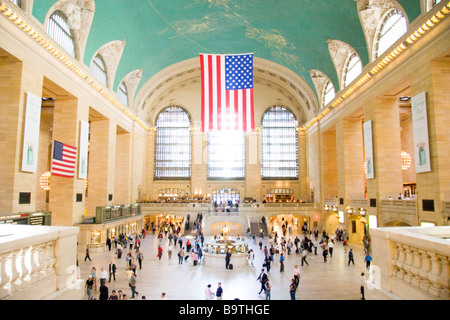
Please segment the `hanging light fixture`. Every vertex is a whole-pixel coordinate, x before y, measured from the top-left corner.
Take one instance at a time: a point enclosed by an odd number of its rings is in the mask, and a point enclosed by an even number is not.
[[[402,151],[401,155],[402,169],[403,170],[407,170],[411,165],[411,156],[406,152]]]
[[[48,171],[42,174],[40,178],[40,187],[45,190],[47,191],[50,190],[50,183],[51,173],[52,172]]]

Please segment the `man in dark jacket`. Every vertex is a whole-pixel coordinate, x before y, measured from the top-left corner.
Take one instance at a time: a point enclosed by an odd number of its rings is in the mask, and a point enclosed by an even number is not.
[[[261,272],[257,279],[258,280],[259,280],[261,284],[261,288],[259,293],[260,295],[262,291],[266,292],[265,284],[268,279],[268,277],[263,268],[262,270],[261,268]]]

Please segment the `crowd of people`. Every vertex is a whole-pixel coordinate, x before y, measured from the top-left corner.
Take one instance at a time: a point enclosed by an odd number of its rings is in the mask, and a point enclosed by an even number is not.
[[[149,225],[139,234],[134,235],[126,234],[121,234],[107,241],[106,250],[110,251],[114,250],[117,259],[121,259],[122,253],[125,253],[125,268],[116,265],[113,258],[108,266],[102,267],[98,270],[94,265],[85,283],[86,292],[88,300],[121,300],[134,299],[140,295],[137,289],[137,271],[143,268],[144,255],[141,249],[146,236],[150,231],[156,236],[157,252],[157,259],[161,260],[165,254],[170,261],[173,251],[177,251],[178,265],[189,263],[194,267],[200,265],[203,261],[203,245],[204,237],[201,228],[202,217],[200,213],[195,219],[192,225],[191,236],[185,238],[181,233],[180,225],[167,222]],[[259,296],[263,293],[268,301],[272,298],[272,283],[269,278],[272,266],[278,264],[280,273],[285,273],[285,260],[293,255],[299,259],[299,263],[295,265],[288,289],[291,300],[295,300],[301,277],[300,266],[309,267],[308,256],[321,254],[325,263],[333,256],[334,248],[337,243],[341,243],[347,255],[348,251],[348,265],[355,264],[353,249],[347,250],[348,243],[345,231],[337,229],[335,234],[330,235],[323,231],[320,235],[317,229],[303,231],[303,235],[296,235],[292,237],[284,231],[289,230],[288,221],[283,221],[281,228],[282,236],[278,234],[279,229],[272,228],[267,242],[262,231],[259,236],[259,246],[260,252],[256,255],[254,250],[258,247],[249,248],[247,258],[249,267],[254,268],[261,265],[261,272],[256,280],[260,282]],[[126,288],[110,291],[108,286],[111,281],[116,281],[117,272],[126,273],[130,295]],[[212,291],[210,283],[205,290],[205,299],[209,300],[214,299],[220,300],[223,296],[223,287],[219,281],[216,291]],[[184,232],[190,231],[191,226],[190,217],[185,218]],[[365,256],[366,270],[370,267],[371,257],[367,251]],[[256,244],[256,235],[251,236],[249,231],[246,236]],[[84,261],[91,259],[88,247]],[[255,261],[257,256],[262,257],[262,261]],[[166,294],[161,292],[161,298],[165,298]],[[363,288],[361,290],[362,298],[364,298]],[[364,246],[369,241],[365,238]],[[144,295],[140,299],[147,299]]]

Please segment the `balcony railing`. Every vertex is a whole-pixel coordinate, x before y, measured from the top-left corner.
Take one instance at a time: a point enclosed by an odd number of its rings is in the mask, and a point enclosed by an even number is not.
[[[442,227],[415,227],[381,228],[371,230],[373,253],[373,264],[381,268],[381,288],[405,299],[439,299],[450,300],[449,282],[450,278],[450,242],[450,226]]]
[[[23,225],[9,225],[5,224],[0,226],[0,299],[14,299],[35,300],[46,299],[50,297],[55,298],[80,299],[83,294],[82,285],[77,279],[76,256],[76,239],[79,228],[69,227],[31,226]]]

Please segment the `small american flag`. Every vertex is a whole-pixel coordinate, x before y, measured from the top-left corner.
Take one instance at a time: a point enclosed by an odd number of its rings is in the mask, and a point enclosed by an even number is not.
[[[237,130],[245,132],[254,131],[255,127],[254,119],[253,90],[253,54],[200,54],[202,94],[201,96],[202,106],[202,131],[214,131]]]
[[[75,168],[77,148],[62,143],[54,140],[54,145],[51,170],[52,175],[73,178],[75,173]]]

